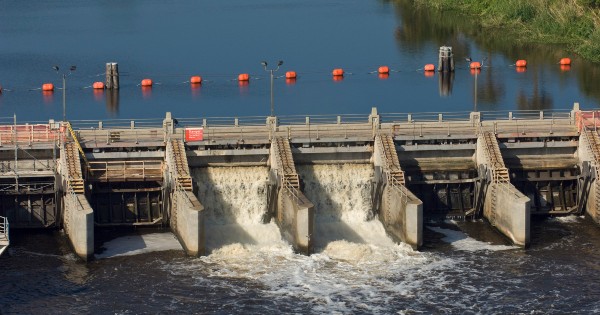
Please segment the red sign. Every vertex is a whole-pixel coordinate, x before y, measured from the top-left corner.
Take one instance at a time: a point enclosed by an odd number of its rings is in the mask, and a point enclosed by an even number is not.
[[[189,142],[194,141],[202,141],[203,139],[203,128],[186,128],[185,131],[185,140]]]

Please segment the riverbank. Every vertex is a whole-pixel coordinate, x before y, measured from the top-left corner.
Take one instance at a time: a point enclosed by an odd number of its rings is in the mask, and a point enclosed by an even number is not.
[[[508,33],[517,41],[524,43],[536,43],[559,44],[568,50],[596,63],[600,63],[600,0],[455,0],[412,0],[417,7],[425,7],[442,12],[447,11],[453,11],[476,17],[480,26],[487,31],[501,30],[504,34]]]

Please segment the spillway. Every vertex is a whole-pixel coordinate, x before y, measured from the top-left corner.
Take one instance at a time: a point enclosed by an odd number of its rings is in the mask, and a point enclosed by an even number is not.
[[[198,184],[198,196],[205,208],[205,228],[206,246],[209,252],[220,250],[228,246],[249,248],[259,246],[287,246],[281,237],[277,225],[273,222],[263,224],[262,219],[267,210],[267,193],[268,167],[206,167],[192,169],[192,175]]]
[[[306,165],[298,166],[298,172],[304,181],[304,191],[306,195],[315,205],[315,251],[331,250],[335,246],[348,247],[349,244],[364,244],[393,245],[393,241],[388,237],[381,222],[374,217],[371,200],[372,180],[374,173],[372,165],[368,164],[325,164],[321,165]]]

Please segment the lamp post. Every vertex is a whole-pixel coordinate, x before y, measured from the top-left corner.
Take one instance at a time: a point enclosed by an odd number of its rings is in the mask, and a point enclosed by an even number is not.
[[[477,112],[477,78],[479,69],[477,68],[472,68],[472,71],[474,71],[474,108],[474,112]],[[466,61],[470,63],[472,62],[472,59],[469,57],[468,58],[467,56]]]
[[[66,77],[76,70],[76,66],[74,65],[72,66],[71,66],[68,73],[63,73],[61,74],[62,78],[62,96],[63,116],[63,122],[66,122]],[[57,66],[53,66],[52,68],[58,73],[59,71],[59,67]]]
[[[273,90],[274,84],[274,72],[278,71],[283,62],[281,59],[279,62],[278,60],[277,68],[273,69],[267,69],[267,65],[268,65],[266,61],[262,61],[261,64],[264,67],[265,71],[270,72],[270,101],[271,99],[270,116],[273,117],[274,115],[274,94]]]

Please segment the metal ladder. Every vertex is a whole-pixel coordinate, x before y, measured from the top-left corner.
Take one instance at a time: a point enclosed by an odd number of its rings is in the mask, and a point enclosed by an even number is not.
[[[71,126],[70,122],[66,122],[66,126],[80,153],[85,163],[87,170],[92,174],[92,170],[83,150],[81,146],[77,136]]]
[[[276,145],[277,155],[280,160],[280,164],[282,168],[283,172],[282,180],[284,185],[299,189],[299,177],[295,169],[295,165],[293,159],[289,142],[286,138],[282,137],[276,137]]]
[[[75,147],[75,143],[65,143],[65,150],[68,176],[67,181],[73,190],[74,193],[78,194],[82,194],[85,192],[80,160],[78,154],[77,150]]]
[[[405,185],[405,177],[404,173],[401,169],[395,146],[394,141],[392,136],[388,134],[379,134],[384,155],[383,158],[389,170],[389,176],[393,178],[393,182],[400,184]]]
[[[189,172],[189,168],[185,151],[185,146],[181,140],[171,140],[172,145],[175,164],[175,168],[177,184],[185,191],[192,191],[193,189],[192,179]]]

